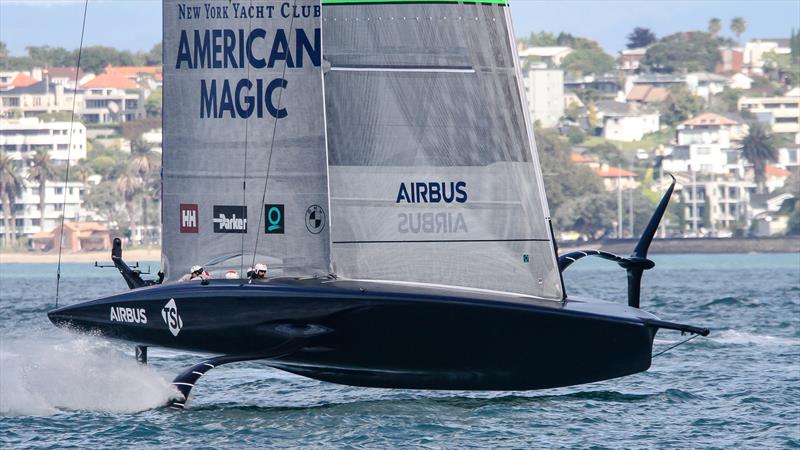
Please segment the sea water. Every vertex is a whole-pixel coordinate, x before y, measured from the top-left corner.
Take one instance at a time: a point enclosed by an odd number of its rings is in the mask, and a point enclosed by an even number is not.
[[[149,366],[135,364],[132,346],[91,336],[74,335],[53,327],[45,317],[55,298],[55,265],[0,264],[0,447],[240,447],[481,448],[582,447],[757,448],[800,447],[800,254],[749,254],[745,255],[654,255],[657,267],[645,274],[642,307],[663,319],[712,328],[710,337],[695,339],[656,358],[647,372],[605,382],[539,391],[490,393],[369,389],[335,385],[288,374],[254,362],[221,367],[204,376],[195,389],[188,410],[176,411],[158,408],[173,392],[169,384],[173,376],[200,359],[200,355],[151,348]],[[564,274],[568,293],[625,302],[625,273],[609,262],[582,260]],[[115,269],[96,269],[87,264],[64,264],[59,301],[66,305],[127,289]],[[660,331],[655,341],[656,353],[684,339],[679,333]]]

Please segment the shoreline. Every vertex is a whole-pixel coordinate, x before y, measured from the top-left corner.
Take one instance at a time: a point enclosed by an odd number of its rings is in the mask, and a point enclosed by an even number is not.
[[[800,253],[800,235],[790,237],[746,238],[680,238],[654,239],[650,252],[662,254],[744,253]],[[558,243],[559,254],[582,249],[600,249],[620,254],[629,254],[636,245],[637,239],[623,239],[621,240],[606,240],[579,242],[571,242],[563,241]],[[54,252],[43,253],[31,252],[0,252],[0,264],[11,263],[33,264],[58,262],[58,254]],[[62,253],[61,262],[66,263],[89,263],[100,262],[111,263],[110,251],[91,251],[93,252]],[[147,249],[126,249],[124,253],[125,260],[130,262],[143,261],[161,261],[161,248],[149,248]]]
[[[58,263],[58,253],[54,252],[10,252],[8,253],[0,253],[0,264],[13,263],[33,264],[42,263]],[[106,251],[76,252],[78,253],[66,252],[62,253],[61,259],[62,263],[91,263],[98,262],[111,264],[110,250]],[[123,255],[126,261],[132,263],[138,261],[159,261],[161,258],[161,248],[151,248],[149,249],[126,249]]]

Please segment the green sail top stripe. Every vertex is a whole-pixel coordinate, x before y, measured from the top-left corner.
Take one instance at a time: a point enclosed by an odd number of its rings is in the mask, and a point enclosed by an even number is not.
[[[492,4],[507,6],[510,0],[321,0],[322,5],[360,4],[382,4],[425,3],[445,3]]]

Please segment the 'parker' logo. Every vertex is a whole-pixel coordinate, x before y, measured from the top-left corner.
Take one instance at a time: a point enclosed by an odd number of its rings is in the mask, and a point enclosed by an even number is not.
[[[183,324],[182,320],[178,312],[176,304],[174,298],[173,298],[163,307],[161,313],[163,320],[164,320],[173,336],[177,336],[182,328]]]
[[[180,204],[180,233],[198,233],[198,204]]]
[[[223,206],[213,205],[213,233],[247,233],[247,210],[246,206]]]

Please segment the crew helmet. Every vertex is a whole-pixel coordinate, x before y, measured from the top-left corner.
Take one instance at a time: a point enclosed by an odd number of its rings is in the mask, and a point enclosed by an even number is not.
[[[254,265],[254,271],[257,272],[267,272],[267,268],[266,264],[261,263]]]
[[[190,272],[191,273],[202,273],[203,271],[203,267],[199,265],[195,265],[191,267]]]

